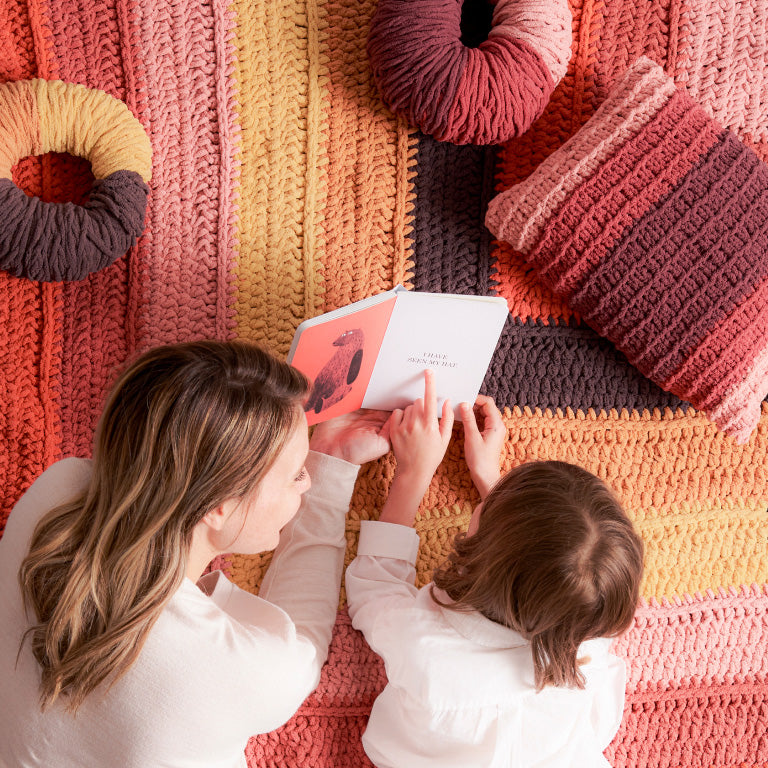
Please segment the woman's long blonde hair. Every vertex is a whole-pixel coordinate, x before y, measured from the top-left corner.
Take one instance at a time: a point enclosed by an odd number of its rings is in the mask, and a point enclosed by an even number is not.
[[[73,712],[101,682],[113,683],[133,664],[162,608],[183,582],[193,529],[206,513],[226,500],[247,495],[260,481],[296,427],[308,386],[305,376],[258,347],[245,342],[200,341],[154,348],[137,359],[120,377],[109,396],[96,431],[92,477],[83,495],[48,512],[37,526],[19,576],[25,607],[33,609],[37,621],[24,636],[41,668],[41,707],[48,708],[62,693]]]

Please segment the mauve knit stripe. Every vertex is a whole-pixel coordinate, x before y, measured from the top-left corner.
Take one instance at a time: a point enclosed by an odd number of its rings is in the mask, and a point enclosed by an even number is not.
[[[552,77],[539,53],[526,42],[497,36],[484,41],[478,49],[465,49],[466,53],[463,71],[447,116],[447,125],[443,132],[433,132],[436,138],[460,144],[487,144],[498,143],[502,136],[520,135],[541,115],[554,88]]]
[[[768,261],[761,256],[768,247],[768,169],[731,134],[725,134],[723,140],[657,206],[642,217],[606,258],[596,265],[583,289],[572,297],[572,304],[592,327],[613,341],[644,374],[663,382],[710,330],[731,313],[745,295],[750,294],[768,272]],[[660,361],[658,349],[664,350],[664,360]]]
[[[620,237],[666,193],[676,185],[717,141],[721,133],[703,111],[695,105],[681,92],[675,92],[671,99],[641,131],[599,168],[598,172],[576,189],[549,223],[528,259],[538,267],[540,277],[560,295],[567,298],[579,290],[587,275],[605,256]]]

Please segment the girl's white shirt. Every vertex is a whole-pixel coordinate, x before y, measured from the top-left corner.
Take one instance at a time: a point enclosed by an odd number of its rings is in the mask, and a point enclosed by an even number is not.
[[[363,521],[357,556],[346,571],[346,593],[353,626],[362,631],[371,648],[383,658],[389,683],[375,701],[363,740],[364,749],[377,768],[589,768],[610,765],[602,753],[617,731],[622,718],[625,687],[624,662],[609,652],[611,639],[587,640],[579,650],[590,661],[580,667],[586,678],[585,690],[548,687],[536,693],[530,644],[517,633],[474,612],[459,612],[439,606],[430,595],[429,585],[419,590],[414,586],[419,537],[412,528],[397,524]],[[436,589],[442,602],[451,603],[447,595]]]
[[[285,528],[257,597],[240,589],[218,572],[203,577],[197,586],[187,578],[162,611],[134,665],[111,687],[102,686],[89,696],[73,718],[60,700],[43,714],[39,706],[40,671],[27,642],[16,660],[22,636],[30,623],[22,608],[18,571],[37,521],[52,507],[74,497],[88,482],[91,461],[71,458],[56,463],[40,476],[13,509],[0,545],[0,700],[4,701],[0,725],[0,767],[104,768],[119,765],[128,768],[231,768],[245,765],[244,748],[251,735],[271,731],[288,721],[318,682],[335,622],[345,546],[345,522],[358,466],[311,451],[305,464],[314,482],[297,515]]]

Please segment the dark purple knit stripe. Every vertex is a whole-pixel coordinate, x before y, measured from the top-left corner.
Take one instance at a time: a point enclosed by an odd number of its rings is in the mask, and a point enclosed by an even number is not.
[[[481,390],[494,397],[499,406],[562,409],[607,411],[624,409],[638,411],[669,408],[689,408],[687,404],[660,388],[638,372],[612,344],[586,326],[576,324],[560,325],[509,317]]]
[[[95,181],[88,202],[82,206],[71,203],[48,203],[34,197],[29,197],[10,180],[0,179],[0,208],[3,212],[3,219],[0,223],[0,268],[13,275],[39,281],[77,281],[96,271],[108,266],[127,252],[142,233],[149,189],[137,173],[130,171],[118,171],[104,179]]]
[[[631,227],[590,275],[584,287],[570,299],[573,306],[595,330],[611,339],[644,374],[662,383],[682,364],[691,351],[768,276],[768,168],[729,131],[680,182],[677,187]]]
[[[415,200],[413,231],[414,286],[416,290],[438,292],[487,295],[493,292],[491,277],[491,237],[483,222],[488,202],[493,193],[495,152],[490,148],[459,146],[441,142],[420,133],[416,159]]]

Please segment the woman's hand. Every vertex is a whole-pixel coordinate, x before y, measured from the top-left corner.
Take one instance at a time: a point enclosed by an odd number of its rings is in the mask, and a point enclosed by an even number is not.
[[[425,395],[403,410],[394,410],[390,419],[390,437],[397,464],[390,492],[379,519],[385,522],[392,522],[412,526],[419,505],[439,464],[442,460],[450,440],[454,418],[453,411],[449,400],[445,401],[442,410],[442,420],[437,419],[437,402],[434,373],[428,370],[425,374]]]
[[[500,465],[501,453],[507,436],[507,432],[500,412],[492,398],[484,395],[478,395],[474,410],[469,403],[461,403],[462,420],[465,436],[465,456],[472,480],[479,492],[481,500],[485,499],[492,486],[496,483],[500,476]],[[483,417],[483,427],[481,432],[477,422],[477,414]]]
[[[390,451],[388,412],[366,409],[362,409],[354,412],[338,416],[315,426],[310,442],[310,449],[333,456],[355,464],[362,464],[375,460]]]

